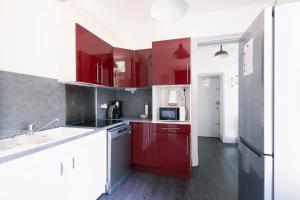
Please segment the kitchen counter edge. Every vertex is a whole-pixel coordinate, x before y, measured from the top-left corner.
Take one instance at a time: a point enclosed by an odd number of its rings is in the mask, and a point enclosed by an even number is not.
[[[61,127],[80,128],[90,128],[94,129],[88,132],[77,135],[59,140],[55,141],[42,145],[28,149],[22,150],[18,152],[15,152],[11,154],[0,157],[0,165],[7,162],[26,156],[54,147],[60,145],[70,142],[74,140],[78,139],[94,134],[103,130],[106,130],[123,124],[126,123],[125,121],[123,122],[121,122],[107,126],[101,128],[93,127],[88,127],[68,126],[63,126]]]

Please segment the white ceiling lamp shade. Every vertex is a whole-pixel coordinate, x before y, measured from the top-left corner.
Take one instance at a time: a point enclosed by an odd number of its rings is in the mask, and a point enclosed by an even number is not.
[[[188,9],[188,3],[184,0],[157,0],[152,4],[151,11],[151,15],[156,19],[160,21],[172,21],[180,18],[184,16],[186,13]]]

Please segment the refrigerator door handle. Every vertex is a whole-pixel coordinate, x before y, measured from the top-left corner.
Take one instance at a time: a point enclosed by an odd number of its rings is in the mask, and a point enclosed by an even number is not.
[[[265,154],[262,153],[250,144],[244,139],[241,137],[240,138],[240,142],[242,143],[250,150],[259,157],[261,157]]]

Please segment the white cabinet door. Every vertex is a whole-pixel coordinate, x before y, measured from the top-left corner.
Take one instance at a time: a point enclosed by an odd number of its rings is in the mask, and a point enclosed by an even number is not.
[[[68,144],[69,155],[67,161],[69,168],[68,172],[67,187],[67,200],[94,200],[98,198],[101,194],[105,192],[106,174],[106,131],[102,131],[97,133],[74,141],[69,143]]]
[[[65,200],[66,189],[65,184],[66,180],[65,171],[63,164],[63,161],[59,155],[63,148],[57,148],[55,147],[36,153],[1,164],[0,165],[0,186],[1,190],[0,195],[0,199],[7,200],[27,199],[34,200]]]

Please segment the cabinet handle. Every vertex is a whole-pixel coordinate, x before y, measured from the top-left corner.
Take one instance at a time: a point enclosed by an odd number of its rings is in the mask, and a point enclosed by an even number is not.
[[[180,128],[161,128],[164,130],[180,130]]]
[[[189,136],[185,136],[187,137],[186,144],[186,151],[187,157],[189,155],[188,151],[189,153]]]
[[[60,166],[60,175],[62,176],[64,172],[64,170],[63,163],[61,161]]]
[[[187,83],[189,83],[189,73],[188,72],[189,64],[186,64],[186,75]]]
[[[100,67],[101,69],[101,73],[100,71],[101,75],[101,77],[102,85],[104,80],[103,73],[103,65],[101,65]]]
[[[98,80],[96,80],[98,84],[99,82],[99,63],[97,61],[96,68],[96,73],[97,77],[96,75],[97,79]]]
[[[150,143],[151,142],[150,133],[148,130],[148,142]]]
[[[74,170],[75,166],[75,160],[73,156],[72,161],[72,167]]]

